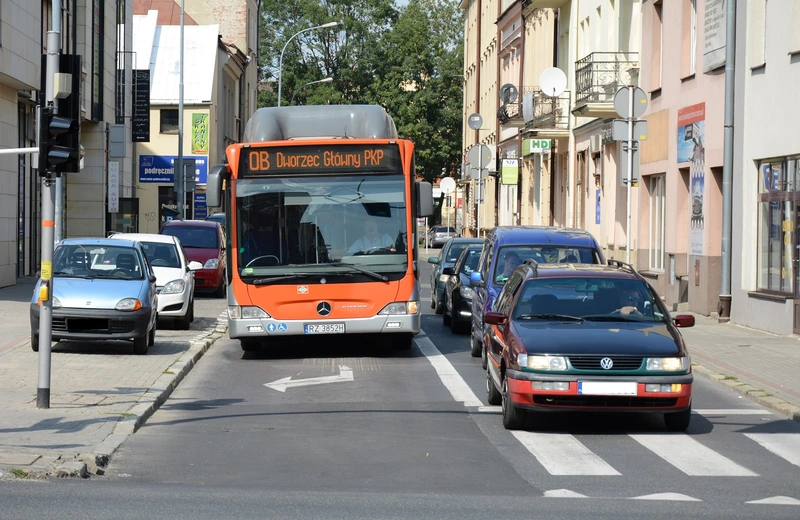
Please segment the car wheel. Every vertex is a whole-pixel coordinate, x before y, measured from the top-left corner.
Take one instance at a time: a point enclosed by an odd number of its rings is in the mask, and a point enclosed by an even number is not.
[[[413,334],[397,334],[392,337],[392,345],[394,349],[401,350],[411,350],[413,343]]]
[[[31,347],[34,352],[38,352],[39,350],[39,335],[37,334],[32,333],[31,336]]]
[[[183,330],[187,330],[190,328],[193,317],[193,300],[190,300],[186,313],[183,317],[179,318],[176,322],[177,327]]]
[[[502,405],[502,419],[504,427],[509,430],[516,430],[521,429],[524,425],[524,421],[525,411],[515,406],[510,398],[508,387],[508,382],[507,378],[503,378]]]
[[[451,316],[448,313],[448,311],[445,304],[442,314],[443,325],[446,327],[450,327],[452,322]]]
[[[223,270],[223,274],[219,285],[214,292],[212,296],[219,298],[224,298],[226,295],[226,274]]]
[[[157,328],[157,317],[155,321],[154,319],[153,325],[148,335],[148,346],[150,346],[154,345],[155,341],[155,337]]]
[[[484,370],[488,370],[488,354],[486,348],[483,346],[480,347],[481,353],[481,365]]]
[[[664,413],[664,421],[668,430],[674,432],[685,431],[689,426],[691,418],[691,405],[688,409],[680,412]]]
[[[443,302],[439,302],[437,296],[437,300],[435,304],[435,313],[438,314],[443,314],[445,310],[445,305]]]
[[[257,339],[247,338],[249,339],[240,339],[240,344],[243,351],[248,352],[256,351],[260,349],[261,345],[261,341]]]
[[[133,343],[133,348],[134,354],[138,355],[142,355],[147,354],[148,350],[148,339],[149,341],[148,335],[146,335],[138,338],[134,338]]]
[[[487,370],[487,378],[486,382],[487,394],[487,402],[491,405],[500,405],[502,401],[502,397],[500,392],[497,389],[491,376],[491,372]]]
[[[482,347],[479,341],[471,334],[470,343],[471,348],[470,353],[472,357],[477,357],[481,356]],[[482,368],[486,368],[485,364]]]

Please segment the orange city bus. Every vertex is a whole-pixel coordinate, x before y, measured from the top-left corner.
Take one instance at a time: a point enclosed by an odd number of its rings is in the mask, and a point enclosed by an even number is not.
[[[420,331],[417,217],[430,216],[434,210],[431,183],[415,181],[414,143],[398,138],[394,122],[382,107],[366,105],[328,105],[261,108],[248,121],[242,142],[226,148],[227,164],[213,166],[207,179],[207,206],[216,207],[225,203],[228,226],[228,336],[239,339],[243,350],[254,350],[271,339],[313,335],[352,334],[381,334],[399,348],[411,348],[413,336]]]

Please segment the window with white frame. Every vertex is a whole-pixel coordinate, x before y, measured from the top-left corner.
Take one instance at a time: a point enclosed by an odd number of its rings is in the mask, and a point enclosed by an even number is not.
[[[800,196],[800,156],[764,160],[759,163],[758,172],[759,197],[758,202],[758,236],[757,267],[758,291],[791,295],[794,291],[793,278],[793,269],[794,249],[797,245],[795,234],[795,205]]]
[[[665,174],[651,175],[649,179],[650,211],[649,256],[649,270],[654,271],[664,271],[665,225]]]

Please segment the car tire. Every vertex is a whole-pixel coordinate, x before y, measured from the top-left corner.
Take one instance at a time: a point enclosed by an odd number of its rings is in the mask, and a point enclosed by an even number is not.
[[[147,340],[148,340],[148,347],[154,345],[158,319],[156,318],[153,323],[153,325],[150,331],[149,332]]]
[[[482,348],[481,344],[476,339],[473,335],[471,335],[470,342],[470,353],[472,357],[481,357]],[[483,368],[487,368],[484,365]]]
[[[440,303],[437,298],[434,309],[435,309],[435,314],[443,314],[445,310],[445,305],[444,303]]]
[[[507,378],[503,377],[502,404],[502,418],[503,426],[508,430],[518,430],[523,428],[525,421],[525,411],[514,405],[510,398],[509,394]]]
[[[226,282],[227,278],[224,270],[222,276],[219,286],[214,290],[213,296],[217,298],[224,298],[226,295]]]
[[[38,352],[39,350],[39,334],[36,334],[32,333],[31,336],[31,347],[34,352]]]
[[[691,420],[691,405],[689,408],[680,412],[664,413],[664,419],[665,425],[668,430],[674,432],[681,432],[687,430]]]
[[[445,304],[442,314],[442,318],[443,324],[446,327],[450,327],[452,322],[451,316],[449,315]]]
[[[147,354],[148,350],[148,343],[149,339],[147,333],[146,335],[138,338],[133,338],[133,350],[134,354],[139,355],[143,355]]]
[[[260,350],[262,344],[259,339],[248,338],[246,339],[239,339],[242,350],[246,352],[250,352]]]
[[[413,345],[413,334],[396,334],[392,339],[392,345],[394,349],[399,350],[410,350]]]
[[[193,320],[193,307],[194,305],[193,300],[190,300],[186,313],[184,316],[176,320],[176,326],[183,330],[188,330],[190,327]]]
[[[487,378],[486,382],[487,394],[487,400],[488,404],[493,406],[500,405],[502,401],[502,395],[497,389],[492,379],[490,371],[487,370]]]
[[[484,370],[488,370],[488,354],[485,347],[481,345],[480,349],[481,353],[481,365]]]

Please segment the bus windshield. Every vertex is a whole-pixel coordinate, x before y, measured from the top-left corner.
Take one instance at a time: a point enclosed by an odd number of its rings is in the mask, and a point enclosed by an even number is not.
[[[383,275],[405,273],[408,267],[405,180],[402,174],[379,174],[351,175],[340,176],[266,177],[239,179],[236,183],[237,260],[239,274],[245,279],[283,276],[304,273],[332,274],[353,272],[352,266]]]

